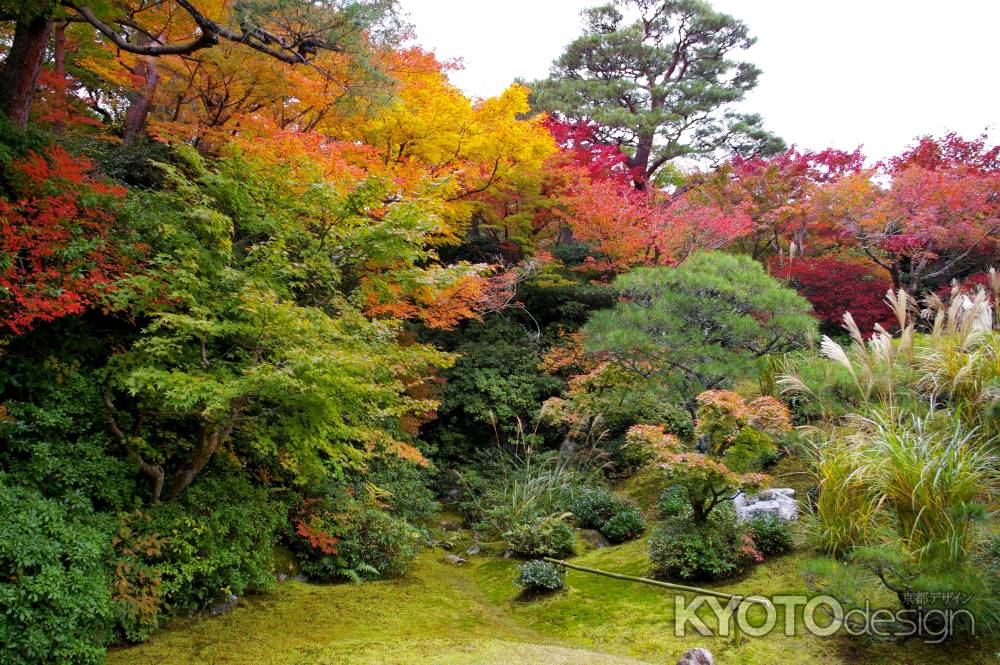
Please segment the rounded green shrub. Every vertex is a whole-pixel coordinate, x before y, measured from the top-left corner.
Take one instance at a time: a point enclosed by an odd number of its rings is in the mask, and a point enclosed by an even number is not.
[[[635,506],[625,505],[601,526],[600,531],[611,543],[620,543],[638,537],[645,529],[645,520],[640,512]]]
[[[580,525],[586,528],[598,528],[614,515],[618,508],[620,499],[612,492],[603,488],[587,488],[576,495],[570,505],[570,510]]]
[[[681,485],[671,485],[662,492],[658,500],[657,506],[659,514],[663,518],[679,517],[688,515],[691,511],[686,489]]]
[[[791,550],[793,546],[793,536],[789,524],[776,515],[763,513],[755,516],[746,523],[754,541],[754,548],[763,555],[770,556],[782,554]]]
[[[565,570],[561,566],[540,560],[531,560],[523,563],[519,566],[517,575],[514,581],[515,585],[522,588],[527,592],[543,592],[552,591],[562,588],[565,582]]]
[[[273,545],[287,509],[273,501],[266,490],[255,486],[239,474],[201,476],[176,500],[149,509],[150,520],[143,528],[144,533],[155,534],[166,540],[152,567],[162,580],[160,595],[165,604],[176,611],[193,611],[210,605],[229,593],[241,595],[248,591],[265,589],[273,585]]]
[[[619,543],[637,536],[645,529],[645,521],[637,507],[620,495],[603,488],[589,488],[577,495],[569,507],[581,526],[596,529],[606,538],[613,543]]]
[[[536,521],[528,522],[517,525],[503,534],[503,538],[507,541],[513,554],[523,557],[562,557],[574,554],[575,546],[575,535],[572,529],[559,518],[551,517]]]
[[[373,507],[351,502],[344,512],[326,513],[308,524],[311,532],[300,531],[294,543],[302,572],[312,579],[327,582],[347,580],[357,582],[396,577],[404,574],[419,551],[420,533],[406,521]],[[327,536],[329,545],[315,547],[310,545],[317,536]]]
[[[761,559],[760,554],[754,549],[752,538],[744,527],[738,523],[731,511],[715,510],[705,524],[699,525],[686,517],[676,517],[665,520],[654,529],[649,539],[649,558],[654,576],[669,579],[694,580],[720,580],[739,574]]]

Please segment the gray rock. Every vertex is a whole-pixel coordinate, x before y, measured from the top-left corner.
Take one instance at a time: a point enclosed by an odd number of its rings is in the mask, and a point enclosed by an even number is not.
[[[465,554],[470,556],[475,555],[480,553],[481,547],[477,544],[470,547],[465,551]]]
[[[461,565],[467,562],[467,560],[463,558],[453,554],[449,554],[444,557],[444,561],[451,563],[455,565]]]
[[[579,535],[581,539],[590,546],[594,548],[602,548],[607,547],[611,544],[607,540],[599,531],[592,529],[579,529]]]
[[[798,506],[794,497],[795,493],[793,489],[787,488],[771,488],[754,495],[749,495],[741,493],[733,499],[734,506],[739,519],[746,521],[759,514],[773,514],[785,521],[796,521],[798,514]]]
[[[685,652],[678,661],[676,665],[715,665],[715,662],[710,652],[703,648],[694,648]]]
[[[227,613],[236,607],[238,600],[237,596],[233,594],[229,594],[226,598],[225,602],[212,606],[210,612],[212,616],[215,616]]]

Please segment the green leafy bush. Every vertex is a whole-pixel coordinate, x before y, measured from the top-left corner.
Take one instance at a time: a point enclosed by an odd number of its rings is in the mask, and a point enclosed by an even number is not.
[[[646,524],[641,512],[635,506],[625,505],[602,525],[600,531],[611,543],[620,543],[637,537],[645,530]]]
[[[242,475],[213,475],[199,478],[177,501],[155,506],[148,511],[151,519],[143,526],[143,532],[155,534],[166,540],[153,567],[162,581],[161,594],[164,603],[175,611],[192,611],[208,606],[227,593],[241,595],[247,591],[265,589],[273,584],[273,545],[287,509],[271,499],[266,490],[251,485]]]
[[[638,536],[645,528],[645,521],[640,511],[626,499],[604,488],[590,488],[581,492],[570,504],[570,509],[582,527],[598,529],[610,542],[618,543]]]
[[[21,485],[43,488],[46,496],[70,504],[84,512],[92,510],[112,512],[127,510],[135,499],[134,465],[119,454],[120,447],[113,441],[105,420],[99,377],[80,365],[79,357],[86,355],[77,342],[63,351],[74,360],[62,361],[50,356],[43,362],[27,362],[18,355],[25,352],[22,340],[16,339],[5,348],[6,357],[0,360],[0,390],[4,389],[4,383],[17,386],[17,398],[2,400],[7,417],[0,418],[0,471],[5,471]],[[72,338],[79,333],[68,323],[65,330],[57,331],[52,335]],[[47,348],[59,343],[46,336],[34,341],[38,348]]]
[[[776,515],[763,513],[755,516],[746,523],[753,538],[755,549],[763,555],[770,556],[782,554],[791,550],[793,546],[793,536],[789,524]]]
[[[575,548],[575,535],[572,529],[558,517],[550,517],[535,521],[518,524],[503,534],[514,554],[524,557],[561,557],[573,555]]]
[[[598,528],[614,515],[619,505],[623,500],[609,490],[602,488],[589,488],[578,494],[570,504],[570,510],[578,521],[581,526],[589,528]]]
[[[662,518],[667,518],[685,516],[689,515],[691,511],[689,501],[686,490],[683,485],[672,485],[663,490],[658,500],[657,504],[658,512]]]
[[[355,484],[372,483],[385,493],[380,499],[390,506],[393,515],[414,524],[424,521],[433,515],[440,507],[434,496],[434,492],[429,488],[430,480],[428,471],[411,462],[397,458],[381,458],[371,465]]]
[[[367,580],[394,577],[404,574],[419,551],[421,534],[408,522],[377,507],[352,496],[341,487],[322,498],[306,500],[294,520],[295,532],[288,543],[298,558],[301,570],[312,579],[325,582],[346,581],[360,582]]]
[[[741,573],[763,557],[754,549],[752,537],[745,528],[737,522],[732,511],[719,509],[713,512],[707,521],[700,525],[685,517],[676,517],[665,520],[654,529],[649,540],[649,556],[653,574],[657,577],[669,579],[696,580],[721,580]]]
[[[528,592],[543,592],[552,591],[562,588],[565,582],[565,570],[561,566],[540,560],[531,560],[523,563],[519,566],[517,575],[513,583]]]
[[[111,598],[111,571],[106,564],[109,553],[109,530],[93,519],[75,518],[58,502],[45,498],[35,490],[6,484],[4,476],[0,475],[0,662],[12,665],[35,665],[42,663],[96,664],[104,661],[104,646],[110,636],[113,613]]]

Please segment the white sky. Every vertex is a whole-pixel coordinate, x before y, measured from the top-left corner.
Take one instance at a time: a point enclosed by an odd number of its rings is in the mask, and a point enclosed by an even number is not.
[[[1000,20],[1000,3],[995,0],[951,0],[945,3],[911,0],[709,0],[714,7],[745,21],[759,42],[744,55],[764,70],[759,84],[740,109],[763,114],[767,127],[801,148],[821,149],[828,146],[851,149],[863,143],[865,154],[874,160],[898,153],[919,134],[940,134],[950,128],[970,138],[988,129],[993,141],[1000,141],[1000,63],[996,46]],[[546,76],[551,62],[582,29],[580,9],[602,3],[598,0],[400,0],[416,29],[418,42],[444,59],[461,58],[466,69],[452,74],[452,81],[468,94],[481,97],[499,93],[518,76],[530,80]]]

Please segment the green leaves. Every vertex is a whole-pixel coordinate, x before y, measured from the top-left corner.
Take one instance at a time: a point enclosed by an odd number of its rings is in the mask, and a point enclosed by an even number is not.
[[[815,333],[815,322],[809,314],[810,306],[803,298],[767,275],[759,264],[748,257],[708,252],[694,255],[678,268],[639,268],[618,278],[614,285],[624,298],[614,309],[595,312],[584,329],[587,350],[596,353],[608,353],[637,372],[658,375],[679,394],[681,400],[689,399],[702,390],[722,386],[749,374],[757,357],[804,347]]]
[[[577,120],[586,119],[601,125],[598,141],[627,148],[631,154],[629,166],[637,169],[637,181],[656,180],[657,172],[671,160],[685,155],[706,156],[725,149],[748,157],[783,149],[781,140],[762,129],[759,116],[739,114],[728,108],[756,86],[760,70],[750,63],[733,60],[729,54],[750,47],[754,42],[745,23],[713,10],[707,3],[694,0],[662,2],[632,0],[586,10],[587,29],[553,64],[551,78],[533,83],[533,107]],[[620,11],[617,5],[627,5],[627,11]]]
[[[369,180],[347,189],[323,182],[301,182],[251,163],[232,158],[213,164],[186,150],[171,164],[160,165],[169,190],[141,195],[146,230],[156,251],[149,276],[135,283],[146,323],[130,348],[111,361],[110,382],[115,391],[142,457],[164,464],[168,476],[174,474],[173,495],[184,489],[216,450],[225,447],[271,460],[302,480],[320,473],[327,464],[335,468],[358,464],[371,450],[403,450],[420,457],[402,441],[401,417],[430,411],[435,403],[408,395],[432,367],[449,364],[449,356],[428,346],[401,342],[401,321],[369,318],[363,310],[376,288],[398,296],[408,282],[424,283],[441,278],[426,241],[437,227],[434,215],[423,208],[420,201],[392,202],[383,180]]]

